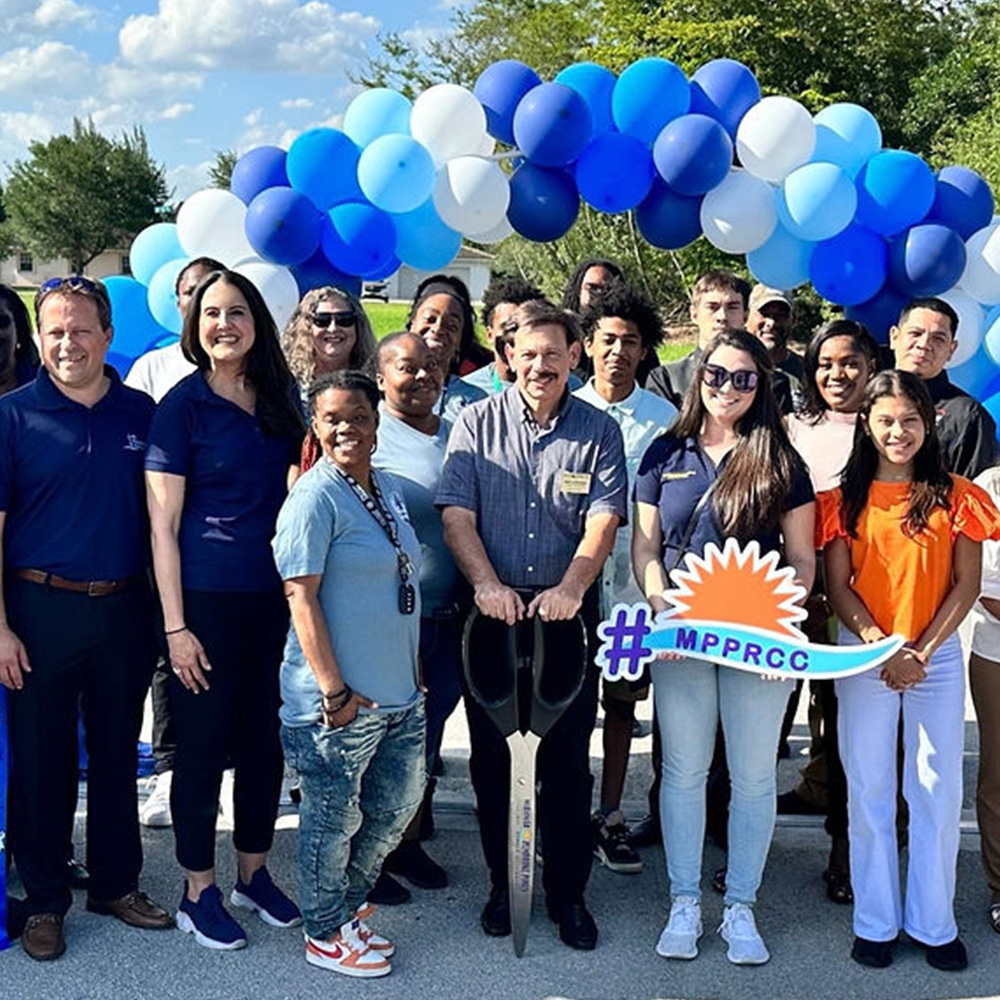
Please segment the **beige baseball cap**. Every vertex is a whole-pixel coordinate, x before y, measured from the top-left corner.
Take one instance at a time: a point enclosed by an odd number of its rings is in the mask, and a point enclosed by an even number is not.
[[[794,307],[791,297],[784,291],[761,284],[756,284],[752,289],[749,299],[749,311],[758,311],[767,304],[778,302],[785,304],[790,310]]]

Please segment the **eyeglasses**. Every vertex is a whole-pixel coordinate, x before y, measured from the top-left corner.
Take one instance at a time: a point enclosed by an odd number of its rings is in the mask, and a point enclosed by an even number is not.
[[[709,388],[722,389],[727,382],[731,382],[734,390],[741,393],[750,393],[757,387],[759,379],[759,373],[753,370],[741,369],[732,372],[721,366],[708,364],[703,367],[702,381]]]
[[[355,325],[357,318],[357,314],[353,311],[340,311],[336,312],[328,312],[314,313],[311,318],[314,325],[322,329],[328,329],[332,324],[339,328],[345,328]]]

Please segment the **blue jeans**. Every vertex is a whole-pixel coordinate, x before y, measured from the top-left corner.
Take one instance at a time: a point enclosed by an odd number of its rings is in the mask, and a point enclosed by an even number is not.
[[[462,619],[457,616],[453,618],[421,618],[420,651],[424,683],[427,688],[426,699],[426,733],[427,768],[429,776],[440,750],[445,724],[461,699],[461,645]]]
[[[340,730],[321,726],[281,727],[286,758],[299,774],[302,794],[298,842],[300,903],[307,935],[319,940],[330,939],[363,903],[378,875],[385,857],[397,844],[422,799],[425,782],[425,729],[423,698],[404,710],[361,714]]]
[[[755,903],[773,833],[776,805],[776,753],[783,716],[793,683],[767,680],[756,674],[692,659],[655,662],[651,669],[657,718],[663,746],[662,779],[660,795],[661,822],[672,896],[699,897],[706,813],[706,783],[720,718],[725,739],[732,791],[728,825],[728,870],[725,903]]]

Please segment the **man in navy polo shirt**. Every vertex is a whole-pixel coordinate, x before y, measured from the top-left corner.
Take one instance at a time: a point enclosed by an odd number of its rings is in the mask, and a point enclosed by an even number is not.
[[[86,724],[88,757],[87,861],[91,876],[87,908],[142,928],[169,927],[172,919],[137,888],[142,861],[135,782],[136,752],[143,702],[155,662],[152,597],[149,580],[149,536],[143,480],[143,456],[154,403],[145,394],[126,388],[104,360],[112,337],[110,306],[104,287],[84,277],[46,282],[35,299],[43,368],[34,382],[0,399],[0,680],[9,690],[11,750],[10,792],[11,826],[19,871],[27,893],[22,948],[37,960],[57,959],[65,949],[61,925],[72,900],[67,871],[76,799],[77,713],[81,703]]]

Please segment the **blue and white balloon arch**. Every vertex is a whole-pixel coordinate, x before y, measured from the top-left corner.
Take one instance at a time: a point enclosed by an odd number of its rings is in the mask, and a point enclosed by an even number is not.
[[[763,96],[753,72],[733,59],[713,59],[689,78],[666,58],[643,58],[616,75],[595,63],[574,63],[546,83],[526,64],[506,59],[488,66],[471,90],[449,83],[432,86],[413,101],[388,88],[371,88],[353,99],[340,129],[318,128],[302,133],[287,150],[262,145],[241,156],[233,171],[230,190],[205,189],[185,200],[176,222],[153,225],[138,235],[129,252],[133,276],[108,279],[120,330],[127,335],[114,346],[122,364],[176,334],[179,323],[173,301],[174,278],[187,259],[211,255],[256,281],[281,326],[307,289],[332,282],[351,286],[391,275],[403,262],[421,271],[441,269],[455,257],[464,239],[488,245],[515,233],[538,243],[559,238],[572,227],[583,201],[602,213],[634,211],[637,228],[649,245],[679,250],[701,236],[726,253],[743,255],[755,279],[788,290],[806,283],[883,338],[905,299],[935,294],[949,301],[960,315],[959,345],[951,364],[951,377],[1000,416],[1000,229],[989,184],[972,169],[952,165],[935,173],[916,153],[883,148],[881,130],[872,113],[853,103],[836,103],[814,115],[789,96]]]

